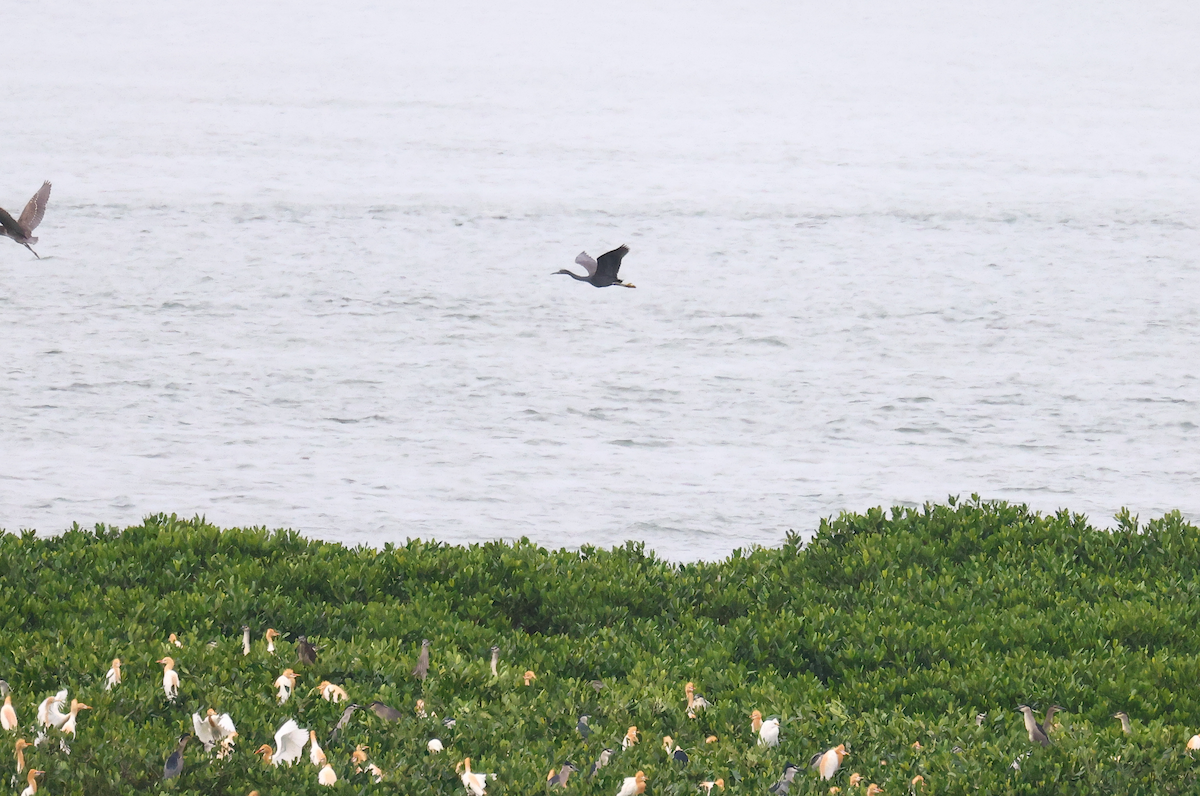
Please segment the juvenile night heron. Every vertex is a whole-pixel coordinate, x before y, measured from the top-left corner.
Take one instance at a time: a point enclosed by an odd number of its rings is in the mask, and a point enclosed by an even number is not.
[[[302,664],[310,666],[315,665],[317,658],[317,648],[309,642],[306,636],[302,635],[298,638],[297,651],[299,660]]]
[[[1044,733],[1048,738],[1054,728],[1053,721],[1053,717],[1056,712],[1065,711],[1065,709],[1057,705],[1053,705],[1047,709],[1041,728]]]
[[[554,275],[564,274],[570,276],[575,280],[587,282],[596,287],[604,287],[616,285],[633,289],[635,285],[622,282],[618,277],[618,272],[623,258],[629,251],[628,245],[624,245],[605,253],[597,261],[585,252],[581,252],[575,260],[576,264],[583,266],[587,272],[586,276],[578,275],[567,269],[558,270]]]
[[[490,650],[491,656],[490,666],[493,677],[498,677],[498,672],[497,667],[500,655],[500,650],[499,646],[492,646]]]
[[[417,663],[412,672],[413,676],[423,681],[426,679],[429,666],[429,655],[430,641],[423,638],[421,651],[419,655]]]
[[[769,788],[769,792],[778,796],[787,796],[790,786],[796,775],[801,770],[795,764],[790,763],[786,764],[781,778]]]
[[[1038,743],[1044,747],[1050,746],[1050,742],[1048,737],[1044,731],[1035,720],[1032,709],[1027,705],[1023,705],[1018,706],[1018,710],[1023,714],[1025,727],[1029,737],[1030,742]]]
[[[163,779],[169,779],[177,777],[183,771],[183,754],[186,747],[192,738],[191,734],[185,733],[179,739],[177,748],[170,754],[166,761],[164,766]]]
[[[399,721],[402,717],[402,712],[377,700],[370,704],[371,710],[378,716],[386,721],[391,722]]]
[[[597,759],[593,764],[589,773],[589,778],[594,777],[600,769],[608,765],[615,750],[606,747],[601,753]]]
[[[1132,731],[1131,722],[1127,713],[1121,711],[1112,715],[1112,717],[1118,719],[1121,724],[1122,730],[1125,735],[1130,735]]]
[[[578,768],[572,763],[568,761],[563,764],[557,771],[551,770],[547,779],[548,787],[565,787],[571,774],[578,771]]]
[[[31,244],[37,244],[38,238],[31,235],[43,219],[52,184],[46,180],[43,185],[27,203],[19,218],[14,220],[8,212],[0,207],[0,236],[8,237],[27,248],[40,259],[39,255],[33,250]]]

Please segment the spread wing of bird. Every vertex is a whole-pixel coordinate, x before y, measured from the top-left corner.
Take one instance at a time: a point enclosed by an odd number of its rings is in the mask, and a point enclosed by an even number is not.
[[[50,181],[45,181],[43,185],[26,205],[17,222],[27,235],[31,235],[41,222],[44,216],[46,206],[50,195],[51,185]]]
[[[298,758],[307,742],[309,737],[307,730],[299,728],[295,720],[288,720],[275,734],[276,748],[277,746],[276,757],[283,762],[290,762]]]
[[[203,744],[206,751],[210,751],[218,738],[206,718],[202,719],[198,713],[192,714],[193,727],[196,737],[200,739]]]
[[[601,278],[616,280],[619,269],[623,258],[629,251],[628,246],[623,245],[600,256],[596,267]]]
[[[598,265],[596,260],[585,252],[580,253],[575,260],[575,263],[584,267],[588,274],[589,278],[595,275]]]
[[[227,713],[219,716],[216,720],[216,725],[219,729],[219,732],[222,737],[232,735],[236,732],[236,728],[229,714]]]

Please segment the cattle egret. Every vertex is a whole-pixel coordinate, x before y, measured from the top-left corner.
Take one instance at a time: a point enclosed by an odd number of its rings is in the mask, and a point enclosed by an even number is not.
[[[175,663],[172,657],[166,657],[157,661],[156,662],[164,665],[163,678],[163,688],[167,699],[172,702],[177,698],[180,681],[178,674],[174,669]]]
[[[762,722],[759,732],[759,737],[758,744],[769,747],[777,746],[779,742],[779,736],[780,720],[777,718],[771,718]]]
[[[177,748],[169,755],[164,766],[163,779],[170,779],[178,776],[183,771],[183,753],[192,736],[186,733],[180,737]]]
[[[444,747],[441,741],[435,738],[430,740],[427,744],[427,749],[429,753],[437,754],[443,751]]]
[[[203,744],[206,752],[211,751],[213,747],[227,737],[236,734],[236,728],[228,713],[218,715],[214,709],[209,708],[204,719],[197,712],[192,715],[193,728],[195,735]]]
[[[710,707],[710,703],[702,696],[694,694],[694,683],[688,682],[685,687],[687,703],[687,714],[689,718],[696,718],[696,711]]]
[[[331,765],[326,762],[321,769],[318,775],[318,781],[321,786],[331,786],[335,785],[337,781],[337,777]]]
[[[43,770],[31,769],[28,774],[27,779],[27,787],[22,791],[21,796],[35,796],[38,790],[37,777],[45,773]]]
[[[1130,719],[1124,711],[1115,713],[1112,717],[1120,721],[1123,733],[1127,735],[1131,734],[1132,730]]]
[[[710,735],[705,738],[705,744],[714,743],[719,739],[714,735]]]
[[[15,746],[16,762],[16,773],[19,774],[24,770],[25,764],[25,760],[23,750],[31,746],[31,745],[22,738],[19,738],[16,742]]]
[[[614,750],[610,748],[606,748],[601,753],[597,759],[593,764],[589,773],[589,778],[594,777],[599,770],[609,764],[611,757],[614,753]]]
[[[40,704],[38,710],[38,725],[44,727],[53,726],[60,729],[70,716],[61,711],[61,707],[65,702],[69,692],[65,689],[58,692],[55,696],[49,697]]]
[[[65,734],[70,734],[73,738],[76,733],[76,724],[79,711],[85,709],[91,709],[91,707],[78,701],[73,699],[71,705],[69,715],[67,720],[62,726],[61,731]]]
[[[576,730],[585,741],[591,734],[591,730],[588,722],[590,718],[590,714],[584,714],[579,717],[576,728]]]
[[[11,694],[6,694],[4,700],[4,704],[0,711],[0,726],[6,731],[15,731],[18,727],[18,720],[14,709],[12,705],[12,699]]]
[[[277,767],[285,763],[289,766],[300,758],[304,746],[309,738],[309,731],[298,727],[295,719],[289,719],[275,733],[276,748],[272,750],[270,746],[265,744],[259,747],[256,753],[262,755],[265,763],[271,764]]]
[[[274,686],[278,689],[277,698],[279,704],[283,704],[287,702],[291,695],[294,689],[297,678],[296,674],[292,669],[288,668],[274,681]]]
[[[178,648],[182,648],[182,643],[179,639],[175,633],[169,634],[168,643],[172,644]]]
[[[925,781],[923,776],[919,775],[915,775],[910,782],[910,787],[915,790],[919,787],[922,787]]]
[[[423,681],[426,679],[429,666],[429,653],[430,641],[427,639],[423,639],[422,644],[417,663],[412,671],[412,675]]]
[[[725,787],[723,778],[719,778],[712,781],[704,781],[699,784],[699,789],[704,790],[706,794],[711,794],[713,787],[716,787],[723,791]]]
[[[622,788],[618,791],[617,796],[637,796],[644,793],[646,786],[646,779],[644,771],[638,771],[634,777],[628,777],[624,778]]]
[[[280,637],[280,633],[272,628],[268,628],[265,633],[264,636],[267,643],[267,652],[273,654],[275,653],[275,647],[274,640]]]
[[[243,655],[247,657],[250,653],[251,643],[250,629],[248,625],[242,625],[243,639]]]
[[[461,771],[461,780],[468,791],[475,796],[484,796],[488,774],[484,774],[472,772],[470,766],[470,757],[464,759],[456,768],[456,772]],[[491,777],[495,779],[494,773]]]
[[[763,724],[761,712],[755,709],[751,714],[751,720],[752,732],[757,734],[760,730]]]
[[[315,731],[309,730],[310,763],[315,766],[319,767],[328,763],[327,758],[323,750],[320,746],[317,740]]]
[[[393,722],[399,721],[403,716],[400,711],[385,704],[380,701],[376,700],[369,706],[374,713],[386,721]]]
[[[800,770],[798,766],[788,763],[785,767],[780,779],[769,788],[769,792],[781,796],[787,796],[790,787],[796,775]]]
[[[911,746],[912,749],[919,751],[923,749],[923,748],[919,741],[915,741]]]
[[[234,746],[234,739],[239,736],[237,732],[233,732],[221,740],[221,744],[216,756],[217,759],[226,759],[232,754]]]
[[[330,739],[335,739],[340,731],[345,728],[353,714],[362,707],[357,704],[350,704],[344,711],[337,724],[330,734]]]
[[[571,773],[577,772],[578,768],[568,761],[563,764],[557,771],[551,769],[547,778],[548,786],[552,788],[555,787],[565,787]]]
[[[383,772],[378,766],[373,763],[368,765],[368,772],[373,776],[375,784],[381,783],[385,774]]]
[[[828,780],[832,778],[839,768],[846,753],[844,744],[830,749],[824,753],[815,754],[810,761],[810,766],[819,773],[822,779]]]
[[[121,662],[119,658],[114,658],[108,671],[105,676],[105,683],[104,690],[109,691],[116,685],[121,683]]]
[[[531,670],[527,670],[523,676],[525,686],[531,686],[532,681],[536,679],[536,674]]]
[[[638,731],[636,726],[630,726],[622,741],[622,748],[627,749],[638,742]]]
[[[862,775],[857,773],[852,773],[849,778],[849,785],[852,787],[858,787],[863,779]]]
[[[370,747],[360,744],[358,744],[351,756],[351,760],[355,767],[355,773],[361,773],[361,765],[367,761],[368,757],[365,751]]]
[[[1200,750],[1200,733],[1192,737],[1188,742],[1186,747],[1189,751],[1193,751]]]
[[[415,712],[418,718],[427,718],[428,716],[425,706],[425,703],[423,699],[417,699],[415,706]]]
[[[874,783],[868,785],[865,796],[876,796],[876,795],[884,792],[882,787]]]
[[[320,683],[314,690],[319,691],[324,700],[336,703],[346,700],[348,696],[347,692],[342,688],[326,680]]]
[[[497,646],[492,646],[490,650],[491,654],[490,666],[493,677],[498,677],[498,672],[497,667],[500,654],[500,648]]]
[[[309,642],[306,636],[302,635],[298,638],[297,648],[297,652],[300,663],[308,666],[315,665],[317,660],[317,648]]]
[[[1050,745],[1050,741],[1043,730],[1037,723],[1034,717],[1032,709],[1027,705],[1019,705],[1018,710],[1023,714],[1025,727],[1027,731],[1030,742],[1035,742],[1040,744],[1045,747]]]

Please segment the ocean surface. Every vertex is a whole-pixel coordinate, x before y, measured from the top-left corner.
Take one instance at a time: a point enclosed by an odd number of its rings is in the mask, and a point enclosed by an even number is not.
[[[736,547],[774,544],[839,512],[971,495],[1083,512],[1102,526],[1123,506],[1147,519],[1173,509],[1200,520],[1200,4],[1189,2],[761,2],[235,2],[13,1],[0,28],[6,79],[0,102],[0,204],[16,214],[45,178],[54,183],[37,253],[0,238],[0,527],[55,533],[75,523],[133,524],[149,513],[201,514],[220,524],[295,528],[308,536],[375,545],[416,537],[461,543],[525,536],[550,547],[642,541],[668,559],[720,558]],[[552,272],[624,243],[631,247],[620,274],[638,289],[596,289]]]

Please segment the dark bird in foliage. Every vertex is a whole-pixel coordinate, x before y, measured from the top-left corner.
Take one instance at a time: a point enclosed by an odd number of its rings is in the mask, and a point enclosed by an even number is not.
[[[398,710],[387,705],[378,700],[371,703],[370,707],[373,712],[385,721],[394,722],[399,721],[403,714]]]
[[[1131,722],[1127,713],[1121,711],[1112,715],[1112,717],[1118,719],[1121,723],[1123,734],[1130,735],[1132,731]]]
[[[492,646],[490,650],[491,652],[491,659],[490,666],[493,677],[498,676],[498,672],[497,667],[500,655],[500,650],[499,646]]]
[[[568,760],[556,773],[552,768],[548,777],[548,787],[565,787],[571,773],[578,772],[578,768]]]
[[[669,735],[663,737],[663,743],[665,751],[671,756],[673,760],[682,764],[686,764],[689,760],[688,755],[680,748],[676,745],[673,738]]]
[[[335,739],[340,731],[346,727],[355,711],[361,709],[361,706],[357,704],[349,704],[344,711],[336,726],[330,734],[330,739]]]
[[[43,185],[26,205],[18,219],[14,219],[8,212],[0,207],[0,236],[8,237],[27,248],[40,259],[39,255],[33,250],[31,244],[36,244],[39,240],[31,234],[42,221],[51,190],[51,184],[48,180]]]
[[[591,729],[588,723],[590,717],[587,713],[579,717],[576,728],[582,738],[586,740],[591,735]]]
[[[609,764],[611,757],[614,753],[614,750],[610,748],[605,748],[602,752],[591,768],[589,775],[589,778],[594,777],[599,770]]]
[[[447,717],[442,720],[442,724],[447,728],[451,728],[455,727],[456,723],[456,719],[452,717]]]
[[[597,261],[585,252],[581,252],[574,261],[588,271],[586,276],[578,275],[567,269],[558,270],[554,275],[565,274],[579,281],[584,281],[596,287],[604,287],[615,285],[630,288],[635,288],[633,284],[624,283],[617,275],[623,258],[629,251],[628,245],[623,245],[602,255]]]
[[[1018,710],[1024,715],[1024,722],[1029,738],[1030,742],[1038,743],[1044,747],[1051,745],[1049,739],[1043,730],[1036,721],[1031,708],[1027,705],[1019,705]]]
[[[308,641],[307,637],[302,635],[298,638],[297,651],[299,660],[302,664],[310,666],[315,665],[317,658],[317,648]]]
[[[590,682],[591,687],[598,693],[604,688],[604,683],[600,680],[594,680]]]
[[[801,770],[794,764],[788,763],[785,767],[781,778],[769,788],[769,792],[778,796],[787,796],[788,790],[796,775]]]
[[[1047,709],[1043,723],[1041,727],[1043,733],[1048,737],[1050,735],[1053,728],[1053,715],[1059,711],[1065,711],[1065,709],[1057,705],[1053,705]]]
[[[429,653],[430,641],[423,638],[421,651],[419,655],[417,663],[413,670],[412,675],[423,681],[426,678],[429,666]]]
[[[183,771],[183,754],[186,747],[192,738],[192,734],[186,733],[180,737],[177,747],[167,759],[164,768],[163,779],[170,779],[178,776]]]

